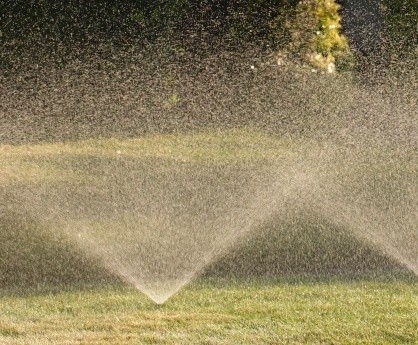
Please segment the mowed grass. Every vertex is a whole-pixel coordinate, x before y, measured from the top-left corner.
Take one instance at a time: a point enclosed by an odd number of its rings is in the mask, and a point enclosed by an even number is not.
[[[412,281],[378,281],[364,280],[355,282],[289,283],[196,283],[177,294],[163,305],[156,305],[134,289],[119,287],[69,291],[52,294],[3,295],[0,300],[0,344],[8,345],[15,344],[191,344],[418,344],[418,285]]]
[[[387,146],[359,145],[345,147],[333,142],[280,137],[261,131],[249,129],[233,129],[221,131],[207,131],[184,134],[151,135],[140,138],[122,139],[111,138],[105,139],[93,139],[75,142],[17,145],[0,145],[0,183],[5,186],[16,183],[31,184],[85,179],[89,180],[94,171],[94,164],[101,162],[118,164],[119,160],[148,160],[161,164],[163,160],[184,163],[219,165],[224,164],[264,164],[268,162],[277,164],[308,161],[313,165],[319,161],[318,166],[322,166],[322,172],[333,174],[347,174],[351,175],[372,176],[387,170],[400,170],[407,174],[415,172],[416,166],[408,157],[400,162],[399,151]],[[73,160],[79,160],[76,165]]]
[[[416,279],[382,281],[366,280],[314,283],[306,281],[297,283],[278,282],[238,283],[213,283],[202,281],[187,287],[162,306],[156,305],[139,292],[128,287],[117,286],[82,289],[55,288],[41,292],[29,289],[0,288],[0,345],[21,344],[189,344],[418,344],[418,287]],[[221,132],[158,136],[123,140],[113,139],[93,140],[80,142],[14,146],[0,146],[0,186],[5,188],[5,196],[17,186],[35,186],[42,184],[84,180],[90,183],[96,183],[102,167],[117,167],[119,162],[147,159],[158,163],[167,160],[197,164],[227,164],[236,162],[262,164],[266,161],[319,160],[321,169],[327,170],[329,165],[323,165],[317,154],[328,150],[317,143],[291,141],[256,132],[227,131]],[[342,181],[347,174],[349,183],[354,175],[375,177],[374,171],[396,171],[408,180],[414,169],[413,163],[388,159],[393,157],[374,151],[372,156],[379,164],[359,164],[370,159],[370,154],[358,155],[351,163],[352,151],[352,147],[346,160],[344,152],[336,165],[330,156],[331,176],[338,175]],[[0,242],[0,249],[5,261],[12,250]],[[18,242],[24,257],[25,249],[31,244]],[[36,270],[36,264],[25,264],[27,271]],[[6,210],[10,203],[5,197],[3,206]],[[58,269],[51,261],[51,270]],[[0,231],[5,229],[5,225],[0,223]],[[22,238],[33,239],[30,235]]]

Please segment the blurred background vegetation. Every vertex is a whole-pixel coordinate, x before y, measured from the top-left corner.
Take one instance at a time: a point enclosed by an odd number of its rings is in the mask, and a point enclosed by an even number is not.
[[[304,54],[310,62],[319,67],[325,66],[344,55],[347,50],[345,39],[340,34],[341,21],[338,12],[339,5],[333,0],[260,0],[254,1],[232,0],[163,0],[159,1],[141,0],[54,1],[50,0],[5,0],[0,3],[0,68],[12,67],[29,50],[33,62],[37,56],[53,56],[59,61],[64,59],[74,52],[74,47],[86,45],[91,47],[104,43],[120,45],[135,44],[142,45],[164,39],[165,44],[180,45],[182,49],[190,49],[199,54],[210,54],[215,46],[238,50],[247,43],[269,51],[278,51],[289,47],[290,42],[296,47],[309,46],[312,53]],[[382,0],[382,8],[385,20],[385,37],[392,57],[395,55],[416,53],[418,41],[417,32],[418,2],[414,0]]]

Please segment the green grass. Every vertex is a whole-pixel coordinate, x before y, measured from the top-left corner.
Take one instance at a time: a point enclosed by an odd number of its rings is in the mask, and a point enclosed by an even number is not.
[[[297,143],[289,140],[283,140],[258,132],[250,130],[230,130],[226,131],[208,131],[189,134],[155,135],[132,139],[93,139],[75,142],[41,144],[12,146],[13,145],[0,145],[0,171],[3,182],[7,182],[9,177],[12,181],[36,182],[59,178],[64,179],[69,177],[80,178],[60,166],[63,160],[95,157],[99,160],[134,159],[170,160],[174,161],[199,163],[206,162],[216,163],[244,161],[244,162],[275,158],[300,153]]]
[[[221,170],[228,165],[241,164],[254,166],[291,160],[317,162],[318,172],[339,180],[353,191],[371,189],[367,194],[374,203],[403,192],[401,181],[412,182],[416,165],[385,148],[347,148],[327,147],[325,143],[284,139],[259,132],[231,130],[175,135],[159,135],[133,139],[102,139],[76,142],[13,146],[0,145],[0,284],[0,345],[41,344],[310,344],[418,344],[418,287],[416,278],[382,280],[371,278],[324,281],[266,282],[239,283],[202,280],[187,287],[162,306],[155,305],[139,292],[115,283],[115,279],[106,275],[99,267],[66,242],[59,233],[50,234],[43,225],[25,214],[13,197],[13,192],[44,185],[54,186],[73,181],[99,185],[102,170],[117,169],[118,159],[142,167],[164,166],[165,161],[176,162],[165,169],[184,163],[199,167],[219,165]],[[366,244],[347,235],[336,226],[308,214],[297,215],[298,221],[289,225],[271,224],[272,229],[232,252],[210,269],[208,275],[234,277],[230,272],[247,273],[247,268],[266,267],[251,273],[256,276],[286,273],[318,272],[319,267],[329,273],[358,272],[363,264],[366,270],[394,268],[378,256],[382,253],[367,249]],[[88,289],[69,288],[74,283],[94,286]],[[394,172],[400,182],[390,185]],[[103,281],[114,285],[103,287]],[[35,288],[44,285],[43,291]]]
[[[354,282],[290,283],[196,283],[182,291],[162,306],[155,305],[135,290],[119,287],[61,292],[56,294],[26,294],[22,296],[3,296],[0,300],[0,343],[5,345],[18,344],[231,344],[418,344],[418,285],[412,281],[379,281],[363,280]]]
[[[115,162],[119,159],[138,160],[150,160],[158,163],[164,160],[197,164],[228,164],[232,163],[251,164],[263,164],[269,161],[277,164],[293,160],[323,160],[324,170],[331,168],[326,164],[332,164],[333,173],[344,174],[348,163],[350,174],[354,172],[364,177],[364,168],[376,170],[365,172],[372,176],[377,172],[389,169],[399,169],[398,152],[391,152],[391,147],[374,147],[370,144],[345,147],[336,143],[309,139],[292,139],[280,137],[248,128],[244,130],[204,131],[185,134],[153,135],[132,139],[94,139],[72,142],[25,145],[0,145],[0,183],[6,185],[18,182],[28,184],[33,183],[85,179],[89,176],[74,161],[78,160],[89,163],[91,159],[95,159],[94,163],[84,167],[90,174],[94,171],[93,166],[101,161],[106,163]],[[401,169],[408,171],[413,169],[407,165],[414,164],[403,161]],[[334,159],[341,160],[336,164]],[[365,162],[370,163],[365,168]]]

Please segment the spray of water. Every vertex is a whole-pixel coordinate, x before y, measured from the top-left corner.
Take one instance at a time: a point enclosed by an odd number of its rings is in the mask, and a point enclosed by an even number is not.
[[[294,211],[316,213],[368,243],[418,275],[417,192],[417,102],[415,65],[407,63],[372,80],[365,74],[356,79],[350,71],[332,75],[315,73],[289,58],[279,60],[260,45],[247,45],[238,51],[224,45],[221,49],[209,49],[200,55],[186,43],[157,40],[149,45],[116,45],[100,41],[96,49],[76,48],[64,63],[49,56],[39,58],[43,64],[19,63],[26,68],[0,70],[0,210],[15,209],[28,214],[52,233],[59,232],[106,268],[141,290],[157,303],[163,303],[241,240],[270,219],[284,219]]]
[[[416,166],[406,159],[408,155],[394,157],[378,148],[359,149],[351,146],[349,152],[335,143],[297,141],[291,145],[274,136],[241,130],[178,136],[160,137],[157,147],[148,148],[150,139],[112,141],[92,141],[64,144],[46,144],[28,147],[3,148],[9,155],[8,173],[15,180],[14,193],[19,196],[20,207],[52,231],[63,231],[69,239],[111,271],[136,287],[157,303],[163,303],[245,236],[273,217],[285,220],[288,214],[298,210],[316,213],[354,234],[417,273],[416,214],[413,201],[416,194],[412,181],[405,180],[405,175],[393,177],[398,168],[405,174],[413,173]],[[176,153],[171,151],[166,158],[155,158],[171,150],[180,137],[184,146]],[[224,152],[231,143],[238,144],[233,152]],[[24,171],[25,163],[30,165],[33,171]],[[42,176],[54,171],[64,171],[55,175]],[[203,140],[208,140],[211,144],[203,148]],[[195,154],[200,150],[206,150],[206,155]],[[198,150],[193,144],[200,144]]]

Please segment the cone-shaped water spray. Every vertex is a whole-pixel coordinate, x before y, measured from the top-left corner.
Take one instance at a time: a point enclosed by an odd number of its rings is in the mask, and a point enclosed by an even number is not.
[[[9,25],[1,32],[7,39],[1,47],[0,94],[0,212],[25,213],[38,222],[51,237],[58,233],[100,265],[136,287],[157,303],[162,303],[196,277],[243,238],[261,229],[266,220],[275,219],[280,224],[297,213],[314,214],[343,229],[417,274],[417,195],[416,50],[408,50],[400,57],[387,53],[392,65],[373,65],[379,72],[336,65],[338,73],[326,73],[309,67],[286,48],[289,43],[288,17],[279,7],[263,12],[269,19],[268,24],[256,15],[248,22],[252,12],[237,5],[235,15],[228,16],[229,7],[207,5],[220,16],[212,18],[204,11],[182,16],[180,21],[156,23],[157,31],[141,32],[160,13],[150,4],[142,12],[109,10],[106,15],[128,18],[115,23],[98,15],[95,32],[90,24],[83,30],[77,29],[80,22],[59,28],[58,23],[65,14],[49,13],[46,6],[35,13],[52,14],[45,31],[30,30],[30,36],[16,38],[9,28],[20,29],[7,18]],[[253,25],[234,26],[237,18]],[[197,13],[203,14],[204,21],[195,23]],[[220,18],[225,19],[225,27],[215,24]],[[19,19],[19,10],[8,18]],[[161,7],[173,15],[173,7]],[[175,28],[186,28],[181,34]]]

